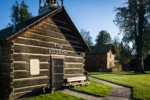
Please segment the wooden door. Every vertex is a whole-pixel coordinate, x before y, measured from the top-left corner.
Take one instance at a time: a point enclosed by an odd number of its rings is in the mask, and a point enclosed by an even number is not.
[[[63,87],[63,82],[64,72],[63,74],[64,70],[63,72],[64,66],[64,60],[62,59],[57,58],[53,58],[52,62],[53,60],[53,77],[52,75],[53,79],[53,86],[54,90],[55,90],[59,89]]]

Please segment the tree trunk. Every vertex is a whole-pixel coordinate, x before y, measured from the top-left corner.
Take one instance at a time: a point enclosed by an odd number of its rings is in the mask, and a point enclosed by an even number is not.
[[[143,0],[139,0],[139,7],[138,16],[139,20],[137,21],[139,21],[138,26],[138,36],[137,51],[137,66],[135,72],[145,73],[143,72],[145,72],[143,64],[143,39],[144,25],[144,18],[145,20],[144,16],[145,14],[144,1]]]

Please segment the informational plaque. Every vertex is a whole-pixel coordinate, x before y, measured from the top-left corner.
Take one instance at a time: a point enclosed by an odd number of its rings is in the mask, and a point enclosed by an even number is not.
[[[30,62],[30,74],[33,75],[39,75],[40,73],[40,67],[39,60],[37,59],[31,59]]]

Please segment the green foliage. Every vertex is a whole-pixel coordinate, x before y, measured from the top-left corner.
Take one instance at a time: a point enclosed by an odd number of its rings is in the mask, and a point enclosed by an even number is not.
[[[144,48],[147,47],[149,47],[150,43],[150,34],[149,36],[150,30],[150,25],[148,21],[148,18],[150,14],[150,4],[149,6],[150,0],[128,0],[127,5],[128,6],[123,7],[119,7],[115,9],[117,13],[116,15],[116,19],[114,21],[119,27],[123,32],[123,42],[128,43],[129,45],[130,41],[133,45],[133,51],[134,49],[136,56],[137,61],[138,59],[138,65],[135,71],[144,72],[143,64],[142,63],[143,57],[145,53],[148,49]]]
[[[17,23],[23,22],[33,17],[31,13],[29,12],[28,7],[25,3],[24,0],[22,0],[21,4],[19,5],[18,1],[16,0],[15,4],[12,6],[11,11],[12,11],[11,18],[12,23],[13,21],[14,16],[16,20],[16,24]]]
[[[98,96],[105,96],[109,95],[110,91],[111,93],[112,87],[109,86],[101,83],[96,82],[91,80],[89,86],[78,87],[74,89],[77,91],[80,91],[81,92],[90,94]]]
[[[95,42],[96,40],[96,45],[109,44],[111,41],[111,37],[109,33],[107,31],[103,30],[102,31],[101,30],[97,36]]]
[[[145,100],[149,100],[150,98],[150,94],[149,96],[150,90],[150,72],[146,74],[137,74],[133,72],[128,72],[112,73],[107,73],[93,72],[89,74],[91,75],[98,78],[111,81],[117,83],[124,85],[133,87],[133,93],[134,99],[138,99],[143,100],[143,99]]]
[[[76,97],[72,96],[59,92],[55,92],[51,94],[46,94],[34,97],[33,97],[26,99],[19,99],[22,100],[83,100],[83,99]]]
[[[85,41],[89,46],[93,46],[93,41],[91,35],[90,37],[90,32],[83,29],[81,29],[80,33],[83,38]]]
[[[121,64],[125,64],[129,63],[132,58],[133,58],[131,52],[132,54],[132,51],[130,47],[126,44],[124,45],[121,41],[120,48],[120,60]]]
[[[120,60],[120,48],[121,50],[120,46],[120,42],[118,37],[115,37],[112,42],[113,45],[116,52],[116,59],[119,60]]]
[[[12,10],[11,19],[12,23],[13,21],[14,16],[16,20],[16,23],[20,22],[19,21],[19,4],[17,0],[16,1],[14,5],[13,5],[11,9]],[[10,24],[9,23],[9,25],[10,25]]]
[[[26,20],[30,19],[32,16],[30,12],[29,14],[28,7],[25,3],[24,0],[22,0],[21,4],[20,5],[20,22],[24,22]]]

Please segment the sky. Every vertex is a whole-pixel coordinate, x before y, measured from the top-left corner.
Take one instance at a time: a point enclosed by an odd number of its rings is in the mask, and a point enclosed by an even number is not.
[[[116,12],[114,11],[115,7],[119,7],[123,6],[126,0],[64,0],[64,6],[65,8],[72,20],[79,31],[82,29],[83,29],[90,32],[91,37],[92,35],[93,41],[95,44],[95,39],[98,34],[101,30],[105,30],[110,33],[110,34],[112,38],[117,37],[121,39],[122,35],[118,35],[119,32],[120,34],[119,27],[115,25],[113,21],[115,18],[115,16]],[[10,21],[11,10],[10,10],[12,6],[15,2],[17,0],[0,0],[0,30],[6,27]],[[29,7],[29,11],[35,16],[39,15],[38,14],[39,2],[39,0],[25,0],[25,2]],[[21,2],[23,0],[18,0],[18,2]]]

